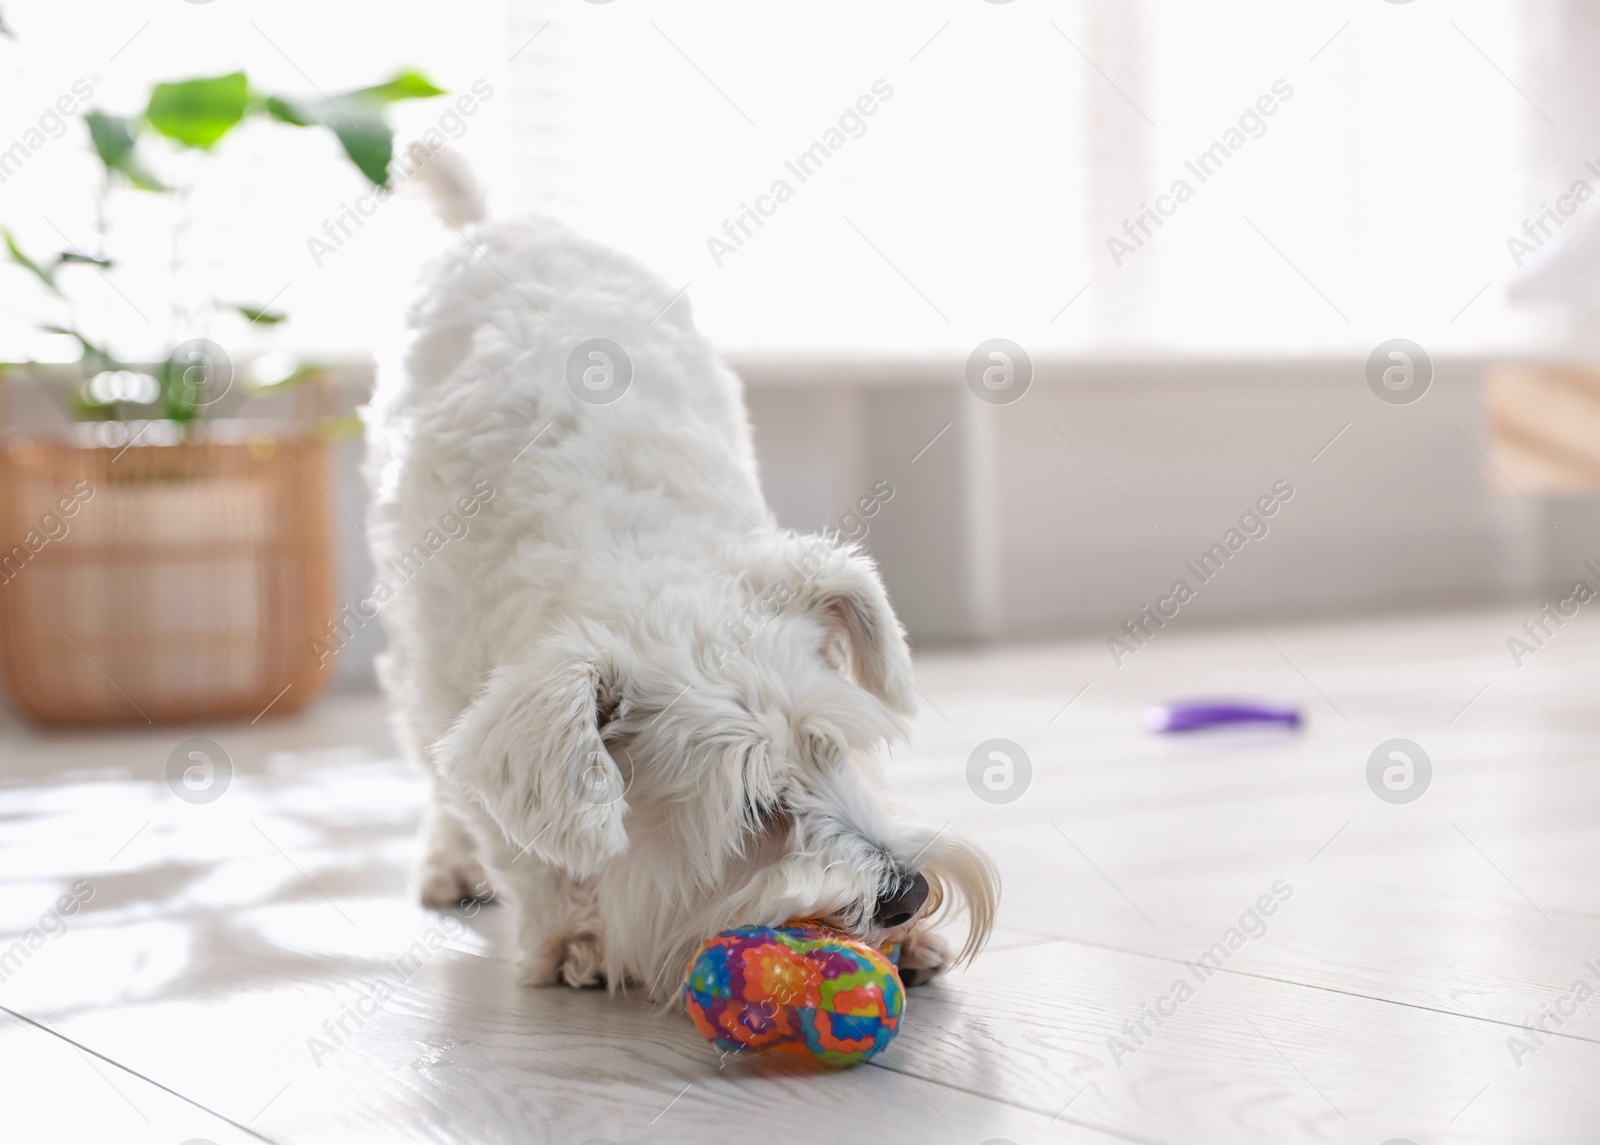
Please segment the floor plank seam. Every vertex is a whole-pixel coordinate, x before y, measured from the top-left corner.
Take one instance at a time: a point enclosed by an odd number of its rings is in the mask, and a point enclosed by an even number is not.
[[[116,1060],[83,1043],[54,1030],[40,1022],[7,1006],[0,1004],[0,1011],[38,1030],[106,1063],[110,1066],[161,1090],[195,1108],[232,1126],[236,1129],[271,1145],[280,1144],[260,1132],[227,1116],[123,1063]]]
[[[1478,906],[1522,908],[1525,904],[1519,901],[1458,892],[1423,886],[1414,886],[1407,884],[1384,884],[1371,879],[1336,875],[1329,875],[1330,879],[1359,888],[1369,889],[1380,893],[1397,892],[1429,899],[1438,899],[1471,904]],[[1550,913],[1585,921],[1600,921],[1600,911],[1560,906],[1549,906],[1542,909]]]
[[[1506,1020],[1374,995],[1235,968],[1224,965],[1216,972],[1335,994],[1348,997],[1495,1025],[1506,1029],[1532,1032],[1600,1045],[1600,1037],[1592,1037],[1555,1030],[1547,1030]],[[1186,964],[1180,959],[1067,936],[1056,936],[1028,946],[1010,947],[1005,949],[1026,949],[1056,941],[1178,965]]]
[[[887,1072],[965,1094],[978,1099],[1049,1118],[1050,1122],[1061,1121],[1139,1145],[1171,1145],[1152,1138],[1138,1137],[1117,1129],[1078,1118],[1064,1116],[1065,1109],[1052,1116],[1044,1110],[945,1080],[914,1073],[909,1070],[889,1064],[881,1053],[877,1058],[867,1061],[867,1065]]]

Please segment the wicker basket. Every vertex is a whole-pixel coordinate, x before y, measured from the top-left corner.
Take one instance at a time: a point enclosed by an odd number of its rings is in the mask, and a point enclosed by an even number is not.
[[[127,426],[103,423],[79,426],[74,439],[17,438],[0,453],[0,654],[12,699],[30,717],[48,724],[109,724],[247,717],[292,711],[312,698],[332,673],[320,668],[311,646],[332,613],[325,500],[325,446],[306,435],[269,440],[248,427],[213,422],[185,432],[170,423]]]

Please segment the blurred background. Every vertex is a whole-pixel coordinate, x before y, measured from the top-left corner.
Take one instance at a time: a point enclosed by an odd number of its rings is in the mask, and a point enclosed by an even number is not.
[[[399,0],[377,17],[362,5],[9,1],[0,53],[0,217],[18,252],[0,272],[0,357],[8,361],[11,433],[59,433],[71,416],[134,426],[95,445],[118,448],[163,408],[158,365],[195,338],[225,355],[231,382],[188,369],[184,385],[208,387],[192,416],[319,435],[328,484],[303,510],[325,524],[328,616],[368,584],[354,409],[397,342],[410,282],[430,252],[465,238],[438,223],[403,175],[382,192],[343,149],[337,100],[409,73],[425,86],[370,101],[399,144],[447,142],[476,166],[499,214],[537,207],[641,258],[684,289],[699,322],[746,378],[766,489],[786,525],[835,528],[863,492],[886,479],[898,495],[866,536],[919,643],[1103,636],[1108,640],[1278,479],[1298,490],[1265,539],[1184,610],[1184,625],[1534,600],[1578,574],[1600,469],[1585,438],[1590,269],[1581,240],[1600,169],[1594,69],[1600,18],[1576,0],[1479,0],[1451,5],[1210,3],[833,5],[785,15],[714,3],[689,9],[505,0],[450,10]],[[156,84],[246,75],[250,107],[214,141],[150,119]],[[1380,400],[1366,380],[1369,357],[1397,337],[1421,349],[1422,399]],[[1020,348],[1026,400],[967,386],[968,358],[993,338]],[[341,686],[370,687],[376,624],[349,633],[333,671]],[[97,154],[85,113],[127,124],[132,156]],[[39,512],[13,497],[11,528],[20,537]],[[273,97],[302,109],[306,130],[263,107]],[[151,607],[149,594],[122,587],[126,608]],[[1497,427],[1495,393],[1512,399]]]

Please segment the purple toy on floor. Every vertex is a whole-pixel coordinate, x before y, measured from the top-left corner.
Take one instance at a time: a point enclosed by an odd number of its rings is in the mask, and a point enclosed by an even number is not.
[[[1297,706],[1281,702],[1243,698],[1203,698],[1173,701],[1148,708],[1142,713],[1141,724],[1149,731],[1161,733],[1183,732],[1244,724],[1271,724],[1291,728],[1298,728],[1302,722],[1302,714]]]

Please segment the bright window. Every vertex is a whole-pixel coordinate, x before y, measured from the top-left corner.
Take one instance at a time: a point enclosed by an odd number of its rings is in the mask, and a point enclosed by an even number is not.
[[[0,143],[18,139],[76,79],[108,110],[132,112],[149,81],[245,67],[263,88],[307,94],[375,82],[400,67],[416,65],[452,91],[488,81],[496,91],[455,144],[480,166],[498,212],[536,203],[687,284],[699,322],[724,346],[773,349],[963,350],[991,336],[1041,349],[1115,352],[1358,349],[1395,335],[1461,350],[1528,335],[1529,324],[1503,302],[1513,262],[1506,239],[1580,177],[1600,186],[1575,143],[1592,102],[1564,88],[1562,5],[1463,0],[1440,3],[1269,3],[1268,0],[815,4],[506,1],[497,5],[8,0],[4,11],[22,39],[0,42]],[[283,336],[305,349],[369,351],[390,345],[417,261],[434,245],[462,241],[427,218],[426,207],[403,195],[317,266],[307,242],[364,189],[326,136],[255,124],[226,141],[190,205],[190,258],[210,259],[230,300],[263,302],[275,291],[293,317]],[[94,167],[76,126],[0,183],[0,219],[34,247],[60,249],[56,225],[77,243],[92,233]],[[115,212],[125,269],[112,275],[130,301],[165,299],[165,252],[150,243],[161,205],[124,194]],[[168,334],[86,270],[73,271],[126,344],[149,340],[152,352]],[[26,279],[0,275],[0,350],[25,345],[26,319],[39,309]],[[437,121],[443,102],[401,105],[402,135]],[[223,317],[209,336],[250,340]]]

